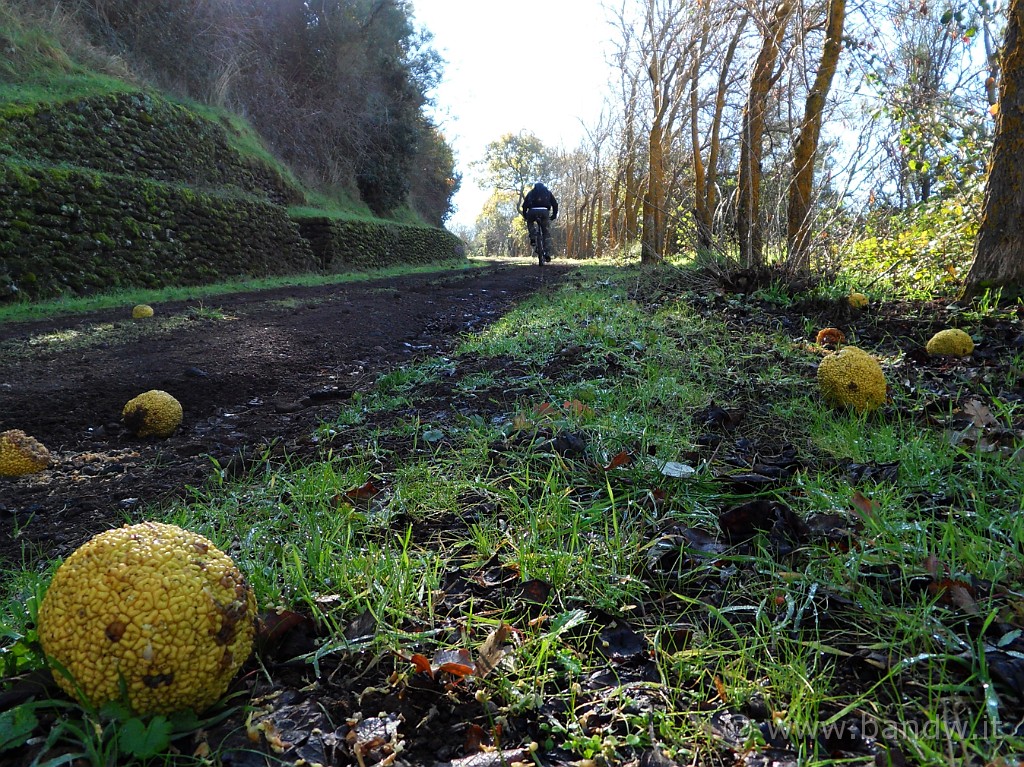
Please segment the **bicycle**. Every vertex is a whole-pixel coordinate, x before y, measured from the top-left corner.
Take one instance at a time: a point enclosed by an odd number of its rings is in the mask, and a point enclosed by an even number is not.
[[[544,234],[544,228],[541,223],[541,218],[547,218],[549,214],[548,208],[535,208],[530,210],[531,215],[527,220],[528,230],[533,247],[533,252],[537,256],[539,266],[543,267],[546,262],[550,262],[550,256],[548,252]]]

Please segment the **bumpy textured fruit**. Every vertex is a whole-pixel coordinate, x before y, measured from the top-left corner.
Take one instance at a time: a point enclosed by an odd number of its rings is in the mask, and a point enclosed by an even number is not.
[[[43,470],[50,464],[50,454],[46,447],[23,431],[15,429],[0,433],[0,476],[19,476],[38,472]]]
[[[974,342],[970,335],[960,329],[947,329],[938,332],[927,342],[926,350],[929,355],[945,355],[966,356],[971,354],[974,349]]]
[[[183,412],[181,405],[173,396],[162,390],[150,390],[131,399],[123,408],[122,419],[128,429],[138,437],[156,436],[161,438],[170,436],[182,422]]]
[[[152,307],[144,304],[133,306],[132,315],[133,319],[141,319],[151,317],[154,315],[154,311]]]
[[[148,522],[100,533],[77,550],[58,568],[39,609],[38,632],[43,649],[52,662],[54,680],[69,694],[96,706],[120,698],[123,683],[130,707],[138,714],[170,713],[190,709],[201,712],[219,699],[251,651],[256,607],[254,594],[231,559],[204,537],[172,525]]]
[[[851,292],[848,297],[848,302],[851,307],[856,308],[864,308],[868,305],[869,301],[868,297],[864,294],[859,292]]]
[[[859,411],[867,411],[876,409],[885,403],[887,386],[882,370],[877,360],[871,355],[857,347],[847,346],[836,353],[826,356],[819,365],[817,372],[818,384],[823,395],[831,404],[851,407]]]

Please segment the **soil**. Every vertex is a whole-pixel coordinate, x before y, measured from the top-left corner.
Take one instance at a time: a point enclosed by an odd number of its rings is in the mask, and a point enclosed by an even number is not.
[[[130,307],[35,322],[0,325],[0,430],[19,429],[43,443],[54,457],[48,471],[19,478],[0,478],[0,568],[30,565],[64,557],[95,533],[126,522],[148,506],[167,502],[208,481],[216,470],[234,474],[269,446],[297,457],[316,451],[313,433],[354,392],[371,385],[381,371],[423,355],[442,353],[464,333],[480,330],[528,294],[560,281],[568,267],[490,264],[480,269],[423,274],[323,287],[291,287],[154,306],[155,317],[133,321]],[[168,439],[139,439],[120,424],[121,408],[133,397],[152,388],[167,391],[180,401],[185,414],[182,427]]]

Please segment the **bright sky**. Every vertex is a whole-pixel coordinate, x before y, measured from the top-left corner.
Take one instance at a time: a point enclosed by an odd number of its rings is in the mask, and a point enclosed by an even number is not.
[[[445,59],[444,78],[435,95],[437,120],[456,153],[456,163],[463,175],[462,188],[453,201],[458,208],[447,225],[472,225],[489,194],[476,185],[469,163],[482,159],[487,144],[507,133],[532,132],[548,147],[576,148],[585,135],[584,125],[592,127],[598,121],[612,71],[607,62],[614,30],[599,0],[552,0],[546,3],[515,3],[504,0],[412,0],[416,22],[434,33],[434,46]],[[527,84],[538,77],[550,86],[542,90],[543,116],[531,105]]]

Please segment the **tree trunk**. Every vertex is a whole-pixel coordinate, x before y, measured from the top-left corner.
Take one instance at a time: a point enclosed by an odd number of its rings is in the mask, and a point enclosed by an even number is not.
[[[752,70],[747,102],[743,111],[740,144],[740,163],[738,175],[737,229],[741,262],[747,268],[763,266],[762,235],[759,218],[760,210],[761,162],[763,151],[762,141],[765,127],[768,94],[777,77],[774,70],[788,22],[794,8],[794,0],[781,0],[764,30],[761,48]]]
[[[804,118],[794,148],[793,175],[789,191],[788,210],[788,268],[796,273],[809,271],[809,239],[815,166],[825,103],[837,66],[842,44],[846,0],[829,0],[824,41],[820,64],[813,84],[806,97]]]
[[[729,86],[729,75],[738,45],[750,14],[744,13],[737,25],[723,58],[717,84],[706,165],[702,162],[697,131],[697,100],[695,90],[698,84],[696,75],[691,81],[691,121],[693,133],[694,173],[694,192],[695,200],[694,213],[697,230],[697,248],[705,250],[712,248],[714,236],[714,218],[718,205],[718,160],[721,150],[721,138],[722,118]]]
[[[1024,164],[1020,161],[1024,153],[1024,48],[1021,44],[1021,32],[1024,25],[1024,0],[1010,0],[1006,34],[1002,54],[1002,79],[999,86],[999,110],[990,171],[987,183],[983,216],[975,244],[975,256],[963,292],[964,299],[974,297],[989,289],[1003,289],[1003,298],[1024,295]]]

